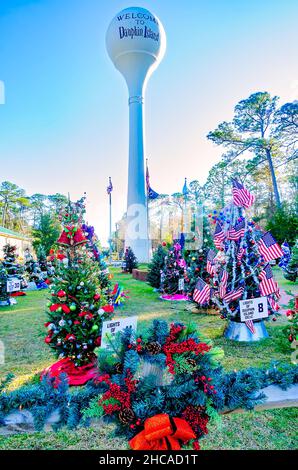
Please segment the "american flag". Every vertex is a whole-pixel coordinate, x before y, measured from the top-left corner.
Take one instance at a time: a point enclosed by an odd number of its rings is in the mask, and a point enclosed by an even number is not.
[[[201,278],[198,278],[198,280],[196,284],[195,289],[193,293],[193,300],[198,303],[202,305],[208,303],[210,299],[210,288],[208,284],[204,282]]]
[[[224,297],[226,293],[228,277],[228,274],[226,270],[222,269],[219,275],[219,279],[220,283],[219,288],[219,294],[221,298],[225,298]]]
[[[261,294],[266,296],[277,291],[278,287],[273,277],[273,273],[271,267],[269,263],[268,262],[258,276],[261,281],[259,285],[260,290]]]
[[[232,186],[233,201],[236,206],[244,207],[245,208],[249,208],[253,203],[255,199],[255,198],[238,180],[234,179],[232,181],[233,188]]]
[[[258,246],[259,251],[261,255],[263,255],[265,261],[269,261],[283,256],[283,253],[279,245],[271,234],[270,232],[266,232],[261,238],[259,241]]]
[[[268,301],[271,307],[274,311],[278,311],[280,308],[279,304],[278,304],[272,296],[270,296],[269,298],[268,296]]]
[[[225,238],[225,234],[220,223],[218,221],[215,228],[214,236],[213,234],[214,239],[214,243],[217,249],[220,249],[222,245],[222,242]]]
[[[245,220],[244,218],[237,222],[231,230],[229,230],[228,234],[228,238],[231,240],[237,240],[242,237],[244,237],[245,229]]]
[[[245,255],[246,251],[246,249],[242,247],[240,247],[237,254],[237,261],[241,261],[242,257]]]
[[[236,300],[242,297],[244,291],[243,287],[239,287],[241,288],[236,289],[232,291],[231,291],[225,295],[223,300],[227,302],[228,303],[234,300]]]
[[[251,332],[253,334],[255,333],[255,329],[254,324],[252,320],[249,320],[245,322],[245,323],[247,327]]]
[[[111,177],[109,177],[109,184],[107,188],[107,194],[110,195],[113,189],[112,180],[111,182]]]
[[[213,276],[214,274],[214,264],[213,266],[214,259],[216,255],[215,251],[211,249],[208,251],[207,258],[207,264],[206,269],[209,274]]]

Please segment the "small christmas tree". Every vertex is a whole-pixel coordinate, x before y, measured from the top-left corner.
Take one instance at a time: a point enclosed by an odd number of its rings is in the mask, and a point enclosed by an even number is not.
[[[3,246],[3,250],[4,258],[3,265],[7,272],[8,278],[13,277],[18,278],[20,281],[21,288],[23,288],[27,287],[27,282],[23,276],[24,272],[24,267],[21,265],[17,263],[17,247],[14,245],[7,244]]]
[[[151,262],[149,266],[148,278],[147,279],[150,285],[155,288],[159,289],[160,288],[161,278],[161,273],[164,267],[166,254],[166,251],[164,247],[165,246],[159,245],[156,250],[154,254]]]
[[[3,265],[0,265],[0,306],[5,306],[10,305],[9,295],[7,291],[7,281],[8,277],[7,276],[7,272]]]
[[[67,262],[63,259],[58,266],[51,287],[51,297],[48,306],[49,310],[48,314],[49,320],[45,325],[49,331],[45,341],[56,353],[60,359],[68,358],[75,367],[83,366],[95,360],[94,349],[102,342],[100,337],[102,321],[110,316],[113,308],[107,304],[105,297],[101,292],[99,280],[99,266],[97,262],[91,259],[84,245],[87,241],[83,233],[81,225],[85,209],[84,204],[84,198],[76,203],[69,203],[65,211],[59,215],[63,226],[63,231],[57,242],[64,246]]]
[[[131,247],[127,247],[125,251],[125,266],[124,271],[127,272],[132,273],[132,270],[138,267],[138,262],[136,257]]]
[[[162,278],[161,287],[163,292],[170,295],[184,292],[187,290],[186,285],[189,281],[186,269],[186,262],[182,256],[181,249],[181,245],[177,242],[175,242],[168,252],[165,258],[165,265],[162,271]]]
[[[284,273],[284,277],[288,280],[295,282],[298,276],[298,239],[297,239],[291,253],[290,258],[288,261],[287,265],[283,268]]]

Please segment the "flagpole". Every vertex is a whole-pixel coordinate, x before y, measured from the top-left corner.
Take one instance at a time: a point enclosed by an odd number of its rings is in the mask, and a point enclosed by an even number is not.
[[[146,157],[146,207],[147,225],[147,229],[148,247],[148,260],[150,260],[150,242],[151,244],[150,237],[150,230],[149,211],[149,205],[148,190],[149,192],[148,183],[149,174],[148,171],[148,160]]]
[[[111,264],[112,258],[112,194],[111,196],[112,191],[110,190],[108,194],[109,196],[109,258]],[[111,177],[109,177],[109,188],[111,188]]]

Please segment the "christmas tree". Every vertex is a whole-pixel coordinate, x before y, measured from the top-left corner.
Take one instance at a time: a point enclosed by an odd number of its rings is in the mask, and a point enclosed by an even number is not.
[[[14,245],[7,244],[3,246],[3,265],[7,272],[8,278],[12,277],[20,279],[20,284],[21,288],[27,287],[27,282],[23,276],[24,272],[24,267],[17,262],[17,247]]]
[[[69,202],[68,206],[60,215],[60,219],[63,226],[63,230],[58,241],[64,248],[67,261],[65,264],[65,259],[60,262],[56,270],[51,287],[51,297],[48,306],[48,314],[49,320],[45,325],[49,331],[45,341],[55,352],[60,359],[69,359],[74,367],[79,367],[94,362],[94,350],[101,342],[101,329],[102,321],[110,317],[113,307],[109,306],[100,288],[99,275],[99,266],[97,262],[91,259],[85,246],[87,242],[81,226],[85,209],[83,198],[76,203]]]
[[[7,272],[3,265],[0,265],[0,306],[5,306],[10,305],[9,295],[7,291]]]
[[[298,276],[298,239],[297,239],[290,255],[290,258],[288,254],[288,261],[286,265],[283,269],[284,273],[284,277],[288,280],[295,282]],[[284,256],[285,258],[285,254],[284,252]]]
[[[161,274],[164,267],[165,262],[166,252],[165,248],[163,245],[159,245],[153,255],[152,261],[151,262],[149,266],[148,278],[147,279],[150,285],[155,288],[159,289],[160,288],[161,278]]]
[[[177,241],[170,248],[165,258],[165,264],[161,276],[161,289],[164,293],[172,295],[179,293],[183,293],[187,290],[186,285],[189,281],[186,269],[186,263],[182,255],[181,250],[181,246]]]
[[[124,271],[127,272],[132,273],[132,270],[138,267],[138,262],[136,257],[131,247],[127,247],[125,251],[125,266]]]
[[[270,261],[283,255],[279,246],[269,232],[265,233],[252,221],[248,221],[244,212],[244,208],[249,208],[254,201],[254,197],[239,182],[233,180],[233,202],[223,210],[221,214],[215,218],[214,242],[219,254],[209,263],[209,270],[212,274],[210,286],[201,285],[202,299],[210,296],[220,309],[222,318],[228,318],[236,322],[240,322],[240,300],[248,300],[263,297],[267,297],[268,314],[275,314],[279,308],[277,301],[279,297],[279,288],[273,277]],[[255,333],[255,322],[247,320],[246,325],[253,335]],[[260,309],[264,308],[261,303]]]

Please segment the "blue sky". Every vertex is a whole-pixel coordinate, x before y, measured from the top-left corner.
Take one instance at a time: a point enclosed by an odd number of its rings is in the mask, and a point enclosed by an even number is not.
[[[128,119],[127,92],[124,80],[114,67],[105,51],[105,32],[112,17],[123,8],[134,5],[146,7],[157,15],[164,25],[167,37],[167,50],[164,59],[149,80],[146,95],[146,153],[149,159],[151,185],[156,191],[171,193],[182,189],[184,177],[204,181],[211,166],[220,159],[221,151],[206,139],[206,134],[220,122],[232,118],[234,104],[253,92],[266,90],[281,97],[281,103],[298,98],[297,24],[298,4],[297,0],[252,0],[244,2],[233,0],[190,0],[183,2],[179,0],[141,1],[134,3],[117,0],[0,0],[0,78],[5,84],[5,104],[0,105],[0,141],[1,181],[10,180],[26,189],[28,193],[70,193],[72,198],[80,197],[83,191],[88,191],[88,222],[94,224],[102,240],[106,240],[108,233],[108,214],[106,188],[110,174],[113,181],[114,221],[120,218],[126,207],[128,139]]]

